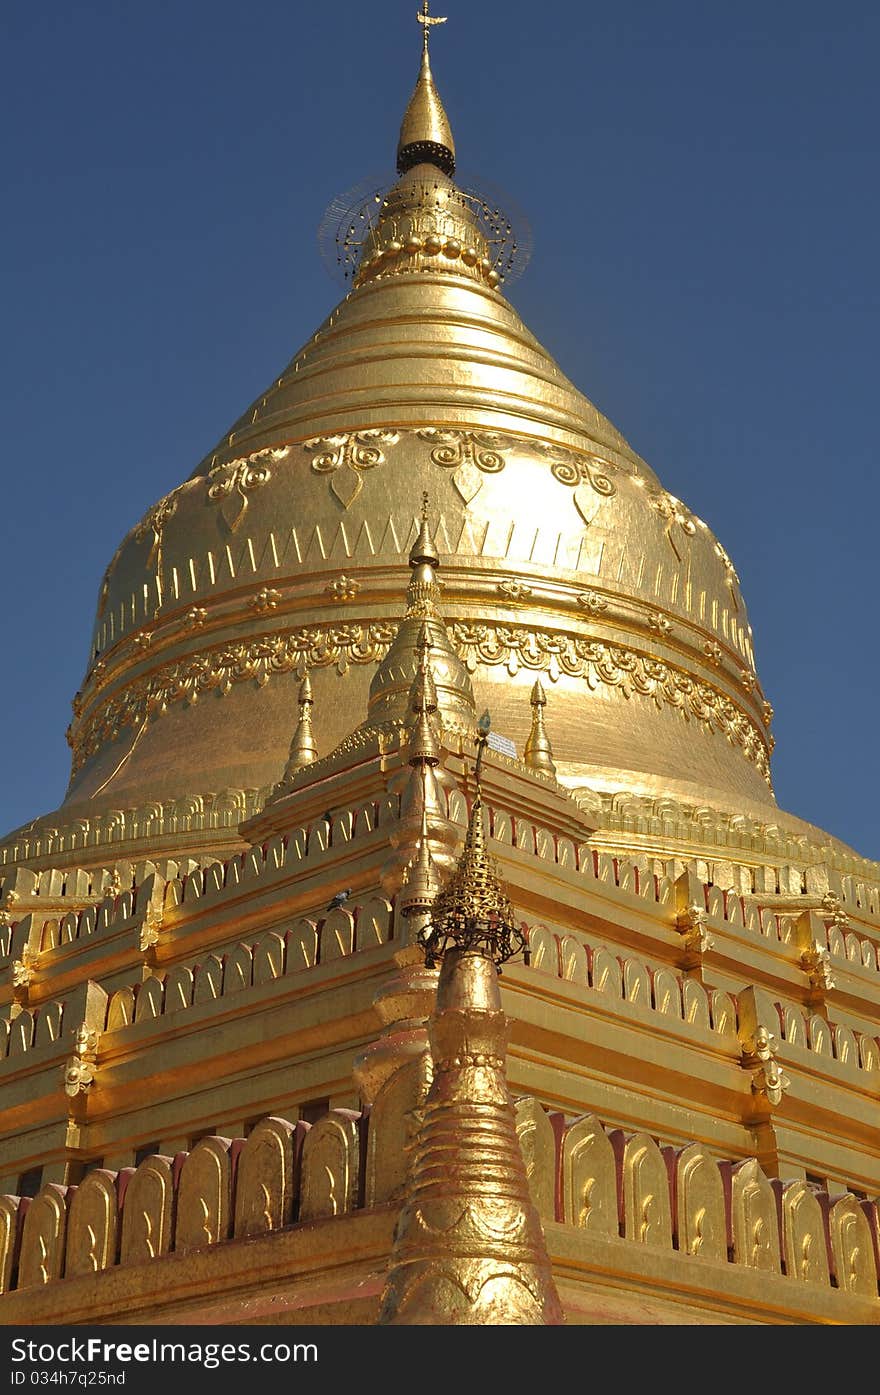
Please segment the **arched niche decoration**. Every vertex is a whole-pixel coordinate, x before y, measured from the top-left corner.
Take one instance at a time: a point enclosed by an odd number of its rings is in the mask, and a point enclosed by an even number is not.
[[[830,927],[827,934],[829,952],[832,956],[844,959],[846,958],[846,947],[843,934],[838,927]]]
[[[28,1202],[17,1196],[4,1195],[0,1197],[0,1295],[11,1290],[17,1262],[22,1224],[27,1211]]]
[[[19,1265],[18,1290],[45,1284],[62,1277],[67,1221],[67,1187],[50,1183],[45,1186],[31,1202],[24,1219]]]
[[[106,1030],[110,1032],[118,1030],[131,1024],[134,1020],[135,1004],[135,995],[132,987],[123,987],[112,994],[108,1005],[107,1026]]]
[[[838,1287],[845,1292],[875,1300],[878,1295],[878,1277],[870,1225],[860,1204],[854,1196],[847,1194],[834,1202],[830,1209],[829,1224],[834,1273]]]
[[[720,990],[713,990],[710,1001],[712,1024],[713,1030],[720,1035],[735,1034],[737,1029],[736,1009],[733,1000],[729,994]]]
[[[619,1213],[617,1189],[617,1171],[613,1147],[601,1123],[595,1116],[589,1115],[576,1120],[566,1129],[562,1139],[561,1155],[563,1219],[566,1223],[605,1237],[617,1237],[619,1233]]]
[[[178,965],[169,971],[165,980],[165,991],[164,1012],[173,1013],[191,1006],[193,1000],[194,984],[194,977],[192,969],[184,965]]]
[[[798,1180],[784,1185],[782,1193],[782,1223],[785,1270],[789,1276],[807,1282],[827,1286],[829,1282],[828,1258],[823,1216],[819,1202],[807,1182]]]
[[[302,1176],[299,1217],[302,1221],[343,1214],[353,1210],[357,1202],[360,1168],[359,1115],[355,1112],[341,1109],[331,1111],[313,1124],[304,1138],[302,1152]]]
[[[601,992],[618,1001],[622,995],[622,973],[619,961],[605,946],[598,946],[593,949],[591,971],[591,985],[596,991]]]
[[[238,1157],[234,1217],[234,1237],[241,1238],[276,1231],[291,1221],[294,1202],[294,1180],[299,1138],[296,1126],[281,1118],[269,1117],[259,1122],[250,1133]]]
[[[135,1022],[139,1023],[143,1021],[159,1017],[163,1011],[164,987],[162,979],[156,976],[150,976],[140,984],[135,1001]]]
[[[675,975],[668,969],[659,969],[654,973],[653,982],[653,995],[655,1011],[678,1018],[682,1018],[682,996],[679,982]]]
[[[281,935],[275,932],[267,932],[254,947],[253,960],[253,985],[260,985],[270,983],[284,975],[285,943]]]
[[[632,1004],[647,1008],[651,1008],[651,986],[648,971],[644,964],[634,959],[627,959],[624,963],[624,998]]]
[[[560,949],[563,979],[586,986],[588,982],[588,965],[586,948],[573,936],[567,935],[562,938]]]
[[[727,1223],[723,1185],[717,1162],[701,1144],[693,1143],[675,1154],[675,1181],[678,1248],[680,1252],[719,1262],[727,1262]]]
[[[318,941],[316,923],[307,919],[298,919],[287,935],[286,973],[290,973],[314,967],[317,962]]]
[[[686,978],[682,985],[682,998],[684,1021],[706,1031],[710,1030],[709,1000],[705,989],[696,979]]]
[[[92,1169],[76,1189],[70,1204],[67,1236],[65,1277],[101,1272],[116,1262],[118,1222],[118,1205],[115,1173],[104,1169]]]
[[[224,966],[220,958],[215,955],[208,955],[196,968],[194,979],[193,1002],[197,1004],[214,1001],[223,995]]]
[[[39,1047],[52,1044],[58,1040],[61,1034],[63,1014],[63,1004],[59,1002],[51,1002],[42,1005],[37,1016],[34,1038],[34,1046]]]
[[[744,1266],[768,1272],[779,1273],[781,1268],[780,1238],[776,1198],[772,1187],[756,1159],[749,1159],[731,1168],[731,1214],[734,1262]]]
[[[224,966],[224,981],[223,992],[225,996],[247,989],[251,986],[253,970],[253,954],[250,946],[242,943],[237,946],[226,955]]]
[[[8,1056],[12,1057],[24,1054],[33,1045],[35,1029],[35,1014],[24,1008],[18,1015],[11,1020],[9,1030]]]
[[[786,1042],[803,1048],[807,1047],[807,1028],[805,1015],[802,1010],[794,1006],[789,1005],[784,1008],[783,1018],[784,1034]]]
[[[156,1154],[143,1160],[130,1178],[123,1198],[120,1258],[122,1264],[134,1265],[144,1263],[168,1252],[171,1245],[174,1214],[174,1195],[171,1157]]]
[[[531,968],[552,975],[558,975],[558,950],[556,938],[550,930],[540,924],[529,927],[528,940]]]
[[[859,1058],[857,1041],[854,1032],[845,1025],[839,1024],[833,1028],[834,1053],[837,1060],[841,1063],[855,1068],[859,1068]]]
[[[320,962],[325,963],[351,955],[354,950],[354,916],[342,907],[337,907],[328,913],[321,928],[320,943]]]
[[[830,1057],[832,1056],[832,1043],[829,1025],[819,1014],[813,1014],[808,1020],[808,1036],[810,1048],[818,1054]]]
[[[531,1198],[542,1220],[554,1220],[556,1208],[556,1135],[549,1115],[533,1097],[522,1097],[515,1102],[515,1114],[516,1130],[526,1171]]]
[[[672,1249],[672,1225],[669,1180],[665,1161],[655,1141],[643,1132],[626,1138],[616,1132],[611,1138],[620,1156],[621,1193],[623,1205],[624,1234],[627,1239],[664,1249]]]
[[[392,937],[392,907],[390,901],[384,896],[375,895],[367,898],[357,914],[356,946],[358,950],[365,950],[388,942]]]
[[[43,951],[54,949],[60,944],[60,928],[58,918],[50,918],[44,922],[41,932],[40,943],[40,950]]]
[[[198,1141],[182,1164],[178,1185],[178,1203],[175,1250],[181,1252],[198,1249],[228,1238],[231,1224],[231,1184],[230,1139],[210,1135]]]

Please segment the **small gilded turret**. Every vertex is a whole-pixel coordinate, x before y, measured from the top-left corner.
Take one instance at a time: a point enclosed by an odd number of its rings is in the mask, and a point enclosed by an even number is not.
[[[393,891],[403,876],[399,902],[402,914],[410,924],[408,939],[416,939],[424,928],[428,908],[452,865],[454,848],[458,837],[457,827],[445,812],[450,777],[441,769],[442,751],[442,728],[438,717],[436,689],[430,664],[427,628],[423,624],[418,641],[418,668],[411,687],[410,704],[413,721],[406,750],[409,773],[401,793],[400,817],[388,835],[394,851],[382,869],[382,880],[386,890]]]
[[[282,777],[272,793],[276,795],[286,790],[296,772],[313,763],[317,758],[317,748],[312,728],[311,710],[314,704],[310,679],[307,672],[300,683],[298,699],[299,707],[299,717],[290,746],[288,760]]]
[[[551,743],[544,724],[544,710],[547,700],[540,680],[536,680],[531,692],[530,703],[532,711],[531,728],[524,750],[524,762],[528,767],[555,776],[556,768],[552,756]]]
[[[461,733],[473,731],[475,713],[474,694],[468,671],[458,654],[438,610],[439,588],[437,575],[440,565],[438,550],[428,521],[428,503],[425,495],[415,540],[409,554],[411,577],[407,592],[407,609],[394,640],[375,673],[370,686],[366,726],[373,729],[399,728],[410,724],[412,707],[411,690],[420,664],[419,647],[424,638],[439,719],[447,730]]]

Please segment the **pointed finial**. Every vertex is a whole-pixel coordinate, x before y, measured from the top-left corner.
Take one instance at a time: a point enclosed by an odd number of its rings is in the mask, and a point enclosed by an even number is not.
[[[447,17],[431,16],[429,13],[429,0],[423,0],[423,4],[422,11],[417,13],[417,19],[423,28],[423,52],[427,55],[429,44],[429,31],[432,26],[442,24],[447,22]]]
[[[543,711],[547,700],[540,680],[536,679],[530,697],[530,704],[532,709],[531,728],[524,750],[524,763],[532,769],[541,771],[554,776],[556,772],[550,740],[545,729]]]
[[[440,563],[438,549],[428,522],[428,494],[426,490],[423,494],[419,529],[409,555],[409,564],[413,569],[422,564],[426,564],[432,567],[439,567]]]
[[[367,714],[367,725],[388,723],[398,727],[411,725],[412,686],[419,666],[418,644],[425,632],[436,670],[432,676],[444,727],[457,731],[472,730],[474,717],[473,690],[469,674],[455,648],[438,608],[440,585],[436,573],[440,566],[439,554],[427,520],[427,497],[423,496],[417,535],[409,554],[411,573],[408,587],[406,612],[395,637],[372,679]]]
[[[314,762],[317,757],[317,748],[311,724],[311,709],[314,705],[311,682],[307,671],[300,684],[298,697],[299,709],[299,718],[291,743],[288,760],[280,785],[284,786],[295,772]]]
[[[423,27],[423,49],[419,77],[402,122],[397,153],[397,170],[401,175],[421,163],[433,164],[450,177],[455,171],[455,148],[449,121],[434,83],[429,60],[428,45],[429,29],[435,25],[445,23],[446,17],[430,16],[426,0],[417,18]]]

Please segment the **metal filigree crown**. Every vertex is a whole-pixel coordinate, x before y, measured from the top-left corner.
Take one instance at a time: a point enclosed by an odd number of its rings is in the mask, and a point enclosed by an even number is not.
[[[462,854],[450,880],[434,900],[429,920],[420,934],[427,967],[432,968],[453,947],[483,955],[492,960],[497,968],[522,952],[524,963],[529,964],[529,953],[524,935],[516,923],[512,906],[502,887],[495,864],[486,847],[479,769],[488,734],[482,730],[478,740],[479,752],[475,773],[477,783]]]

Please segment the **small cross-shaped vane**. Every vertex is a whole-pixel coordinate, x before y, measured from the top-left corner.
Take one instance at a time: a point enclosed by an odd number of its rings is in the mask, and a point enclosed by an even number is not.
[[[428,52],[429,33],[430,27],[439,24],[447,22],[447,17],[430,16],[429,11],[429,0],[423,0],[423,4],[422,11],[417,13],[417,20],[423,27],[424,51]]]

